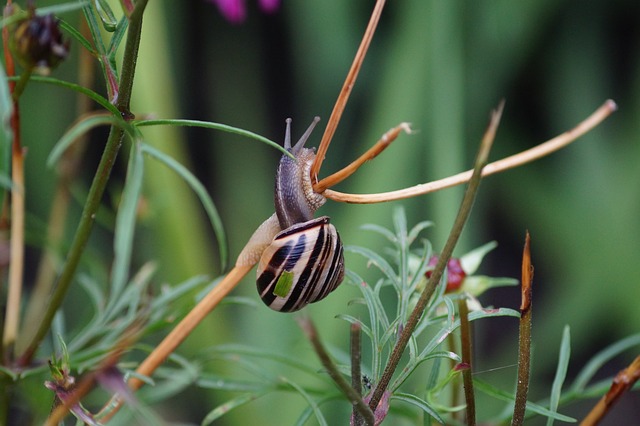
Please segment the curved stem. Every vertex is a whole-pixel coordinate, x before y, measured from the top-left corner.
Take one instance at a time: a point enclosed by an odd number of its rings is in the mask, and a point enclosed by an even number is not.
[[[486,165],[488,157],[500,119],[504,103],[501,103],[498,109],[493,112],[489,126],[484,136],[477,155],[473,172],[448,239],[440,255],[436,266],[407,321],[390,356],[389,360],[369,402],[369,406],[372,410],[376,408],[388,386],[414,330],[423,314],[428,302],[433,294],[452,253],[470,213],[481,179],[483,167]]]
[[[385,149],[397,138],[401,131],[405,131],[408,135],[412,132],[409,123],[404,122],[391,129],[382,136],[378,142],[357,159],[350,164],[339,171],[325,178],[313,185],[314,192],[320,193],[324,192],[326,189],[335,185],[347,178],[366,162],[373,159]]]
[[[35,335],[19,361],[19,365],[28,365],[40,344],[49,331],[52,321],[70,286],[91,231],[96,214],[125,133],[123,129],[112,125],[108,139],[95,175],[73,240],[65,263],[46,311]],[[121,76],[121,86],[117,103],[117,107],[124,118],[132,118],[129,109],[132,86],[141,34],[143,13],[148,0],[139,0],[131,17],[123,60],[123,68]]]
[[[318,149],[317,155],[312,165],[310,172],[312,182],[317,182],[317,178],[321,165],[345,107],[356,80],[358,74],[374,33],[386,0],[377,0],[366,30],[351,67],[348,73],[326,127]]]
[[[494,174],[529,163],[552,153],[568,145],[595,127],[617,109],[616,103],[612,100],[608,100],[588,117],[572,129],[550,140],[530,149],[488,164],[483,170],[483,177]],[[350,194],[326,189],[322,195],[335,201],[359,204],[371,204],[398,200],[422,195],[468,182],[473,172],[469,170],[443,179],[399,190],[374,194]]]

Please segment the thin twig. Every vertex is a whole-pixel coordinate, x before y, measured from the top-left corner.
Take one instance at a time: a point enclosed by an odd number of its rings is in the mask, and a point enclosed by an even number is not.
[[[296,317],[297,321],[309,340],[310,340],[321,362],[327,371],[336,384],[363,417],[367,425],[374,425],[375,420],[373,412],[362,399],[358,392],[350,385],[340,372],[338,368],[332,360],[321,342],[316,329],[312,321],[307,317]]]
[[[373,159],[385,149],[397,138],[401,131],[404,131],[409,134],[411,133],[411,129],[409,123],[404,122],[391,129],[383,135],[377,143],[357,159],[350,164],[339,171],[325,178],[313,185],[313,188],[316,193],[321,193],[327,189],[337,184],[350,176],[361,166],[366,162]]]
[[[9,267],[9,276],[7,300],[6,321],[4,325],[3,345],[7,351],[15,342],[18,332],[20,319],[21,297],[23,283],[24,263],[24,240],[25,206],[24,155],[19,139],[19,122],[17,117],[18,101],[14,100],[14,114],[16,118],[12,155],[12,178],[13,184],[11,194],[11,232],[10,245],[11,255]]]
[[[21,131],[19,101],[20,96],[31,74],[31,69],[23,71],[18,84],[10,82],[9,87],[12,97],[12,110],[10,120],[11,129],[13,133],[12,148],[12,176],[13,186],[11,190],[10,254],[9,273],[4,329],[2,337],[3,355],[13,357],[13,346],[17,337],[19,328],[24,266],[24,232],[25,210],[24,161],[24,155],[21,143]],[[9,47],[9,36],[8,27],[4,26],[2,33],[7,77],[15,76],[15,65]],[[14,12],[12,3],[8,2],[4,10],[4,15],[7,16]]]
[[[491,163],[484,168],[482,177],[484,177],[526,164],[548,155],[568,145],[595,127],[618,108],[613,100],[608,100],[588,117],[572,129],[550,140],[530,149]],[[409,198],[433,192],[468,182],[472,174],[470,170],[443,179],[399,190],[374,194],[349,194],[327,189],[322,195],[335,201],[360,204],[372,204]]]
[[[317,177],[322,163],[341,117],[358,74],[374,33],[386,0],[377,0],[365,33],[358,49],[329,119],[320,143],[316,157],[310,170],[311,180],[314,183],[318,181]]]
[[[486,165],[490,149],[492,145],[503,108],[504,101],[492,114],[489,126],[483,137],[475,162],[473,173],[466,190],[458,213],[448,239],[440,255],[436,266],[413,310],[394,348],[380,380],[377,384],[368,406],[373,409],[377,406],[387,388],[413,332],[440,280],[444,270],[468,218],[481,180],[482,168]]]
[[[460,319],[460,334],[461,342],[462,362],[467,367],[462,371],[464,391],[466,404],[466,425],[473,426],[476,424],[476,416],[475,399],[472,375],[472,344],[467,302],[467,298],[461,298],[457,300]]]
[[[513,426],[519,426],[523,424],[525,417],[526,405],[530,378],[531,350],[531,325],[532,313],[531,306],[533,267],[531,263],[530,244],[530,236],[527,230],[525,238],[525,244],[523,252],[522,269],[522,279],[519,336],[518,377],[515,399],[514,412],[511,424]]]
[[[610,410],[615,403],[628,391],[629,391],[640,378],[640,356],[637,356],[627,368],[619,372],[614,379],[608,392],[604,395],[580,424],[580,426],[594,426],[598,424]]]
[[[362,385],[361,362],[361,327],[359,323],[352,323],[350,329],[350,342],[351,364],[351,386],[361,400],[362,397]],[[364,426],[364,419],[354,404],[352,413],[353,421],[353,426]]]

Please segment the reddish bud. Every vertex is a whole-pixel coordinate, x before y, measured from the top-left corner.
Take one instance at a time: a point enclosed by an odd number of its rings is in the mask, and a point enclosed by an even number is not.
[[[462,285],[466,277],[466,273],[463,269],[460,260],[457,258],[450,258],[447,264],[447,284],[445,292],[452,292],[458,290]],[[433,267],[434,269],[440,256],[435,255],[429,259],[428,265],[431,269],[426,272],[425,277],[431,278]]]

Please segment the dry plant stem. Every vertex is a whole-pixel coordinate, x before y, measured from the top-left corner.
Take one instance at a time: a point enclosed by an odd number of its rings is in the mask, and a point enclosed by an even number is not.
[[[99,164],[87,197],[82,214],[63,269],[57,281],[50,303],[45,312],[36,334],[20,359],[20,365],[28,365],[40,344],[49,331],[51,323],[70,286],[91,231],[99,205],[124,136],[124,130],[116,126],[112,126]],[[133,118],[129,106],[137,56],[142,28],[142,16],[148,0],[140,0],[136,2],[135,9],[130,18],[122,66],[119,94],[116,106],[126,120]]]
[[[623,396],[625,392],[629,391],[640,378],[640,356],[637,356],[627,368],[619,372],[614,379],[608,392],[604,395],[580,424],[580,426],[593,426],[598,424],[610,410],[617,401]]]
[[[497,110],[492,113],[490,124],[482,140],[475,162],[473,173],[466,190],[450,234],[444,247],[440,254],[438,262],[404,328],[394,348],[380,380],[376,386],[369,404],[370,408],[375,409],[380,401],[400,361],[401,357],[412,334],[439,282],[448,261],[458,240],[469,215],[478,189],[482,174],[482,169],[486,165],[489,153],[500,119],[504,104],[502,102]]]
[[[377,143],[357,159],[347,166],[339,171],[325,178],[313,185],[313,188],[316,193],[321,193],[327,189],[339,183],[351,175],[361,166],[367,161],[371,160],[381,153],[385,149],[397,138],[401,131],[405,131],[408,135],[412,132],[409,123],[404,122],[391,129],[383,135]]]
[[[18,83],[9,82],[9,87],[12,97],[13,110],[10,119],[10,123],[13,134],[12,149],[12,175],[13,187],[11,191],[11,204],[10,247],[11,255],[9,267],[9,275],[7,295],[7,306],[5,314],[3,337],[3,355],[12,358],[12,348],[18,335],[24,264],[24,214],[25,216],[24,158],[21,141],[19,99],[31,74],[31,70],[24,70]],[[4,26],[2,33],[7,77],[15,76],[15,66],[8,46],[9,42],[8,28]],[[8,0],[4,15],[11,13],[12,3]]]
[[[568,145],[595,127],[618,108],[613,100],[608,100],[587,118],[572,129],[550,140],[530,149],[491,163],[484,168],[483,173],[484,177],[526,164],[548,155]],[[433,192],[468,182],[472,174],[471,170],[442,179],[399,190],[374,194],[349,194],[327,189],[322,195],[335,201],[359,204],[370,204],[404,199]]]
[[[14,100],[14,114],[15,120],[11,121],[16,125],[13,129],[14,135],[12,154],[12,176],[13,186],[11,192],[11,234],[10,245],[11,255],[9,267],[9,278],[6,317],[4,326],[3,343],[5,350],[10,350],[17,337],[19,326],[21,299],[24,265],[24,235],[25,205],[24,166],[24,158],[19,136],[18,102]]]
[[[471,426],[476,425],[476,416],[475,399],[472,375],[472,344],[470,326],[468,318],[467,298],[461,298],[457,300],[460,319],[461,348],[462,354],[462,363],[466,364],[467,368],[462,371],[464,390],[466,405],[466,425]]]
[[[361,326],[357,323],[352,323],[350,329],[350,340],[351,362],[351,386],[360,399],[362,396],[362,386],[361,363]],[[364,420],[354,405],[352,416],[354,420],[354,426],[364,426]]]
[[[351,67],[348,73],[337,100],[329,119],[320,143],[316,157],[310,170],[311,181],[315,183],[323,160],[341,117],[358,74],[374,33],[384,6],[386,0],[377,0],[366,30],[360,45],[355,56]]]
[[[514,410],[511,424],[513,426],[522,425],[525,418],[526,405],[530,376],[531,338],[531,325],[532,313],[531,306],[533,267],[531,263],[530,246],[530,236],[527,230],[525,238],[525,244],[523,252],[522,269],[522,279],[519,334],[518,380],[516,390]]]
[[[300,326],[311,342],[320,360],[330,376],[351,402],[360,415],[364,418],[365,424],[369,426],[373,426],[375,421],[374,414],[372,410],[364,402],[359,394],[347,381],[340,372],[338,368],[332,360],[321,342],[316,329],[310,318],[304,316],[295,318]]]
[[[236,266],[219,282],[217,286],[204,297],[152,351],[136,370],[137,375],[150,376],[189,335],[202,320],[211,312],[251,269],[253,265]],[[119,411],[122,401],[116,394],[115,400],[108,404],[101,410],[102,416],[101,421],[106,422]],[[140,388],[144,383],[140,378],[133,377],[128,380],[129,387],[134,391]]]

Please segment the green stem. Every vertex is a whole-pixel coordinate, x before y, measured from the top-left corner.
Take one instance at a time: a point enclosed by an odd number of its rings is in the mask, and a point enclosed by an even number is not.
[[[373,426],[375,421],[373,410],[368,407],[361,397],[359,391],[351,387],[331,358],[324,347],[318,335],[317,330],[309,317],[298,317],[296,319],[298,323],[311,342],[321,362],[332,379],[353,405],[354,409],[359,412],[367,426]]]
[[[447,264],[469,216],[482,176],[482,170],[487,162],[489,153],[500,118],[503,107],[502,102],[498,109],[493,112],[489,127],[484,136],[477,155],[473,172],[451,231],[446,243],[439,257],[438,262],[404,328],[394,348],[380,380],[377,384],[368,406],[373,410],[377,407],[399,363],[403,353],[418,322],[422,316],[429,300],[433,294]]]
[[[28,365],[33,357],[37,349],[49,330],[55,314],[62,303],[72,281],[87,242],[105,189],[114,163],[125,134],[124,129],[112,125],[104,151],[94,178],[73,240],[66,261],[40,325],[36,334],[19,361],[19,365]],[[125,119],[133,119],[129,108],[141,34],[143,13],[148,0],[139,0],[131,16],[124,53],[120,87],[116,106]]]
[[[351,386],[356,393],[361,399],[362,395],[361,359],[361,326],[357,323],[353,323],[351,326],[350,340],[351,358],[351,377],[352,381]],[[354,405],[352,413],[353,421],[354,426],[364,426],[364,419]]]
[[[526,412],[526,406],[530,376],[531,354],[531,335],[532,313],[531,307],[533,270],[530,254],[530,237],[528,231],[526,234],[522,265],[521,299],[519,331],[518,375],[513,415],[511,425],[514,426],[519,426],[523,424]]]
[[[33,68],[29,68],[24,70],[14,88],[12,95],[14,102],[18,101],[31,77]]]
[[[472,348],[470,326],[468,315],[467,298],[461,298],[457,300],[460,319],[460,329],[462,360],[468,367],[462,371],[465,398],[466,402],[466,424],[469,426],[475,426],[476,422],[476,412],[474,390],[472,376]]]

